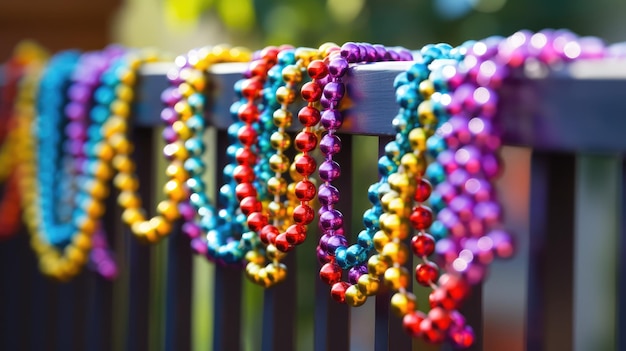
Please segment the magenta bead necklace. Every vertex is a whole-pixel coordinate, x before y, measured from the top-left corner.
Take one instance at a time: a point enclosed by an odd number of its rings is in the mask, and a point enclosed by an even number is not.
[[[470,347],[474,339],[473,333],[457,310],[472,285],[481,283],[486,275],[489,263],[496,257],[502,258],[509,257],[513,251],[512,239],[502,228],[502,212],[493,183],[502,171],[498,154],[501,142],[501,138],[496,117],[498,101],[497,91],[511,70],[518,68],[531,60],[546,65],[564,63],[581,58],[598,58],[604,55],[604,45],[596,38],[579,38],[567,31],[545,31],[534,34],[526,31],[521,31],[507,38],[492,37],[475,43],[468,49],[465,58],[457,64],[445,65],[431,73],[431,78],[450,92],[444,92],[442,102],[450,119],[438,128],[436,139],[446,147],[432,149],[437,161],[430,165],[426,173],[435,186],[431,199],[431,205],[438,211],[437,220],[441,225],[438,230],[448,235],[437,242],[435,250],[442,267],[447,273],[439,277],[438,284],[429,296],[431,311],[426,315],[418,311],[405,316],[403,322],[405,329],[412,335],[433,342],[448,340],[458,347]]]

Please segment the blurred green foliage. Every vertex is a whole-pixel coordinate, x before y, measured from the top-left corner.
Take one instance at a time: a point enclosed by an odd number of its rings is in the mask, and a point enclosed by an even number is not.
[[[287,43],[298,46],[316,46],[326,41],[332,41],[340,44],[346,41],[362,41],[415,48],[427,43],[446,41],[454,45],[469,39],[479,39],[492,35],[508,35],[520,29],[539,30],[545,28],[566,28],[583,35],[597,35],[609,41],[621,40],[625,35],[626,28],[621,17],[626,11],[626,2],[617,0],[598,0],[593,2],[578,0],[306,0],[166,0],[171,17],[187,21],[197,19],[208,12],[214,12],[223,24],[233,43],[257,47],[262,45]]]

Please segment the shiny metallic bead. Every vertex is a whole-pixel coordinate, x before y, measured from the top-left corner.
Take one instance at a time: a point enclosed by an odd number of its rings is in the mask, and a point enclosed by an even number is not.
[[[410,275],[408,271],[405,267],[399,266],[401,267],[391,267],[387,269],[384,273],[384,281],[386,285],[390,288],[395,290],[399,290],[407,287],[410,279]]]
[[[363,274],[358,278],[358,282],[357,284],[358,288],[361,292],[363,294],[367,296],[372,296],[378,293],[380,283],[378,279],[368,274]]]
[[[364,294],[358,289],[357,285],[350,285],[345,291],[345,303],[353,307],[357,307],[363,305],[366,301],[368,296]]]
[[[401,318],[405,315],[414,311],[415,311],[417,305],[416,300],[416,296],[409,292],[400,293],[402,292],[397,292],[392,296],[390,304],[392,312],[397,316]]]

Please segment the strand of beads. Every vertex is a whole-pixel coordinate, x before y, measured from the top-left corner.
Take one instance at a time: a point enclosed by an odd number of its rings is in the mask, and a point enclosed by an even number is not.
[[[512,69],[518,68],[529,62],[546,65],[562,64],[580,58],[602,58],[605,54],[604,44],[598,38],[579,38],[571,32],[546,30],[538,33],[524,31],[518,32],[507,38],[492,37],[475,43],[468,51],[464,60],[458,64],[442,67],[439,73],[443,83],[452,91],[445,107],[452,118],[440,127],[439,132],[448,146],[448,150],[438,154],[434,173],[442,174],[444,180],[433,189],[445,207],[437,215],[449,233],[449,237],[437,243],[436,250],[449,270],[463,276],[471,284],[479,283],[485,276],[487,266],[494,257],[509,257],[513,248],[510,236],[502,230],[502,213],[493,183],[501,172],[498,154],[501,138],[496,117],[498,97],[497,90]]]
[[[310,204],[316,193],[315,184],[308,178],[316,169],[316,162],[309,153],[317,144],[317,137],[311,128],[318,124],[320,113],[314,106],[321,96],[322,88],[318,81],[320,62],[316,60],[325,56],[331,47],[337,46],[329,43],[321,46],[319,50],[299,48],[291,56],[293,62],[282,69],[281,74],[285,85],[276,89],[276,97],[281,106],[273,114],[274,124],[279,128],[270,138],[276,153],[270,157],[270,166],[276,174],[268,180],[268,190],[275,197],[268,207],[268,224],[261,229],[260,239],[266,246],[267,257],[270,262],[266,264],[265,259],[259,251],[250,252],[250,262],[246,269],[254,281],[266,286],[274,284],[281,280],[267,281],[262,277],[275,271],[281,273],[287,269],[280,261],[286,252],[290,251],[305,240],[307,227],[314,219],[314,211]],[[287,107],[296,100],[296,90],[305,70],[313,80],[303,85],[300,92],[307,105],[297,113],[304,129],[295,137],[295,147],[302,153],[295,155],[293,163],[289,164],[289,158],[283,153],[291,146],[291,139],[285,130],[292,124],[293,116]],[[293,183],[288,185],[282,174],[289,169]],[[287,193],[287,205],[281,204],[281,196]]]
[[[43,223],[41,202],[45,201],[39,194],[41,185],[51,183],[37,181],[43,176],[53,177],[54,164],[46,163],[38,164],[38,158],[51,157],[52,152],[56,156],[56,151],[50,145],[45,154],[40,154],[41,149],[35,139],[29,137],[19,141],[18,147],[24,151],[20,156],[20,191],[24,208],[24,219],[31,236],[31,244],[39,258],[41,271],[45,274],[63,280],[69,279],[80,271],[86,260],[88,249],[83,249],[86,245],[75,235],[70,243],[64,246],[62,250],[48,241],[47,229]],[[38,119],[44,119],[54,121],[59,121],[65,102],[65,93],[72,73],[79,59],[79,53],[72,51],[66,51],[55,55],[48,64],[40,82],[37,106]],[[19,117],[21,132],[28,135],[28,131],[36,121],[34,111],[24,110]],[[55,141],[61,138],[57,133],[55,137],[46,136],[41,142]],[[38,132],[58,133],[58,125]]]
[[[246,218],[237,218],[237,202],[234,198],[230,185],[232,170],[228,167],[223,171],[227,183],[220,190],[223,208],[215,215],[215,208],[211,204],[205,191],[206,185],[202,178],[204,171],[204,165],[201,159],[206,148],[203,136],[206,129],[203,113],[205,104],[204,95],[207,87],[205,73],[213,64],[223,62],[247,62],[251,56],[246,49],[223,46],[214,46],[190,51],[187,55],[176,60],[178,68],[171,76],[174,89],[164,92],[163,98],[169,106],[164,109],[162,116],[171,127],[173,138],[167,140],[171,143],[180,138],[184,143],[188,156],[183,159],[184,168],[188,175],[186,186],[189,191],[187,198],[192,207],[190,211],[181,211],[185,220],[183,230],[191,239],[191,245],[195,252],[206,255],[209,259],[229,264],[239,263],[243,255],[236,240],[242,233],[242,223]],[[175,107],[181,103],[187,103],[191,109],[191,115],[185,120],[182,115],[176,113]],[[182,124],[186,125],[188,132],[182,133]],[[232,157],[232,152],[228,151],[229,157]],[[204,239],[202,233],[207,233]],[[232,134],[231,127],[228,134]],[[181,204],[183,209],[186,204]]]
[[[395,293],[391,299],[391,310],[404,320],[405,329],[415,336],[423,336],[428,342],[440,342],[445,333],[439,333],[440,328],[447,328],[450,323],[449,314],[455,315],[460,324],[463,317],[456,311],[447,312],[438,306],[433,306],[427,317],[423,312],[418,311],[415,296],[408,290],[410,273],[404,266],[409,256],[409,248],[404,241],[412,230],[411,225],[416,232],[412,239],[413,253],[423,261],[416,266],[415,275],[419,285],[437,289],[438,266],[427,258],[434,251],[435,243],[434,238],[425,232],[430,228],[433,218],[432,210],[425,204],[431,194],[431,184],[424,178],[427,162],[427,142],[434,133],[436,128],[446,120],[432,106],[431,98],[434,92],[434,86],[429,77],[431,66],[441,64],[441,61],[461,59],[464,48],[452,49],[448,44],[438,44],[425,46],[421,51],[421,57],[404,73],[399,75],[394,83],[400,111],[394,120],[397,132],[395,140],[386,147],[387,155],[395,165],[388,177],[389,189],[380,199],[383,211],[380,217],[380,231],[374,235],[374,244],[378,252],[369,259],[369,275],[376,277],[383,275],[385,284]]]
[[[334,300],[354,306],[362,305],[368,296],[377,293],[378,281],[374,278],[361,280],[361,276],[367,272],[366,262],[369,253],[373,248],[372,236],[378,229],[378,199],[371,199],[374,207],[365,213],[364,218],[367,228],[359,234],[357,243],[348,247],[343,228],[343,215],[334,206],[339,200],[339,190],[331,184],[340,177],[340,166],[332,159],[341,149],[341,140],[336,134],[344,119],[338,107],[345,93],[345,87],[341,79],[347,72],[349,64],[383,61],[409,61],[413,59],[412,54],[406,50],[391,50],[379,45],[346,43],[341,48],[330,53],[326,60],[328,76],[328,82],[323,89],[323,95],[320,100],[324,110],[321,116],[321,125],[327,133],[321,139],[320,148],[325,158],[319,167],[319,176],[324,183],[319,186],[318,197],[322,206],[319,211],[319,224],[321,235],[318,250],[318,258],[323,265],[320,271],[320,278],[331,286],[331,295]],[[341,281],[342,271],[349,269],[348,282]],[[383,182],[371,187],[370,191],[374,192],[383,187]],[[362,288],[358,288],[360,280]]]
[[[20,222],[20,195],[18,189],[18,177],[16,155],[17,151],[15,147],[18,136],[16,132],[15,110],[21,105],[30,102],[19,101],[25,97],[33,94],[21,91],[34,88],[22,85],[21,80],[31,65],[39,65],[46,60],[47,55],[41,47],[34,43],[26,41],[19,44],[15,49],[13,56],[4,66],[4,85],[0,102],[0,136],[4,139],[0,151],[0,180],[4,182],[4,191],[0,205],[0,239],[8,238],[17,232]]]
[[[240,202],[241,211],[246,217],[247,225],[251,236],[261,232],[262,228],[268,225],[269,220],[263,212],[263,205],[254,186],[256,179],[253,169],[257,160],[253,147],[259,143],[256,131],[252,125],[258,122],[261,114],[256,102],[259,97],[265,97],[261,93],[264,84],[272,67],[278,63],[278,55],[285,50],[292,50],[291,47],[278,48],[274,47],[268,47],[258,53],[253,59],[245,75],[246,79],[241,82],[242,97],[247,101],[239,107],[238,113],[239,119],[245,124],[238,130],[238,138],[242,146],[237,152],[237,160],[238,164],[233,171],[233,176],[238,184],[236,188],[236,195]],[[246,275],[252,281],[264,287],[268,287],[284,280],[286,276],[286,267],[282,264],[273,262],[279,262],[283,255],[278,251],[274,245],[268,245],[264,254],[257,244],[253,249],[246,254]],[[265,261],[265,254],[273,261],[265,267],[261,267]],[[285,54],[284,60],[291,60],[291,55]],[[271,180],[268,179],[268,189]]]
[[[90,266],[107,279],[115,278],[117,269],[108,249],[97,254],[88,255],[93,245],[93,239],[95,235],[99,246],[106,246],[100,243],[106,240],[106,236],[100,231],[99,220],[104,212],[104,199],[108,194],[107,182],[111,175],[110,170],[93,167],[87,163],[83,147],[87,143],[88,116],[93,93],[99,84],[100,77],[110,64],[123,53],[120,47],[110,47],[100,52],[95,52],[83,54],[72,73],[72,83],[67,92],[68,102],[64,109],[69,121],[65,127],[66,139],[64,143],[63,171],[56,171],[54,167],[54,157],[42,164],[40,174],[46,172],[51,174],[46,177],[40,177],[40,189],[43,200],[39,208],[34,209],[41,212],[42,224],[42,234],[47,235],[49,243],[64,248],[65,252],[60,258],[67,256],[75,263],[73,271],[62,273],[61,279],[66,279],[78,272],[80,267],[90,258],[94,264]],[[60,144],[59,140],[42,138],[40,146],[43,150],[55,147],[54,143]],[[58,187],[56,196],[49,183],[47,187],[42,180],[50,180],[51,176],[56,176]],[[60,198],[61,207],[67,207],[66,211],[54,211],[54,202],[55,198]],[[43,124],[41,117],[39,121],[41,130],[50,130],[59,126]],[[60,192],[67,195],[60,197]],[[47,124],[54,122],[48,119]],[[40,162],[46,157],[41,156]]]

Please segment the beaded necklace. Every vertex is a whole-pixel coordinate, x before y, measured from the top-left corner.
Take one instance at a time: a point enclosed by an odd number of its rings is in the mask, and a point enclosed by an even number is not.
[[[281,104],[273,113],[273,123],[279,129],[270,136],[271,145],[276,151],[269,159],[270,168],[275,173],[267,182],[269,192],[273,197],[265,212],[259,215],[263,223],[259,235],[261,241],[265,246],[265,256],[270,262],[266,262],[263,252],[258,248],[248,254],[247,276],[253,281],[265,287],[271,286],[281,281],[286,275],[286,267],[280,262],[284,254],[303,242],[306,237],[307,225],[314,220],[314,211],[310,204],[316,193],[315,184],[308,178],[316,170],[316,162],[309,153],[316,147],[318,139],[312,128],[320,121],[320,111],[314,106],[321,98],[325,66],[320,60],[338,48],[334,43],[322,44],[319,49],[297,48],[294,53],[289,53],[290,63],[279,71],[284,85],[276,88],[276,100]],[[285,152],[291,145],[291,138],[286,132],[286,128],[291,126],[293,117],[287,106],[295,101],[297,88],[305,71],[313,81],[306,82],[300,90],[301,96],[308,104],[298,112],[298,117],[304,129],[295,136],[295,148],[301,152],[294,157],[294,162],[290,164]],[[288,169],[293,182],[288,185],[283,175]],[[287,202],[283,204],[280,197],[287,194]],[[251,214],[248,218],[255,219],[256,214]]]
[[[470,347],[475,337],[470,326],[466,325],[464,318],[455,310],[469,293],[471,285],[480,283],[484,278],[489,263],[496,257],[509,257],[513,250],[511,237],[502,230],[500,206],[492,183],[500,172],[497,154],[500,144],[500,136],[495,116],[497,109],[497,90],[510,70],[519,67],[529,60],[549,64],[566,62],[579,58],[595,58],[604,56],[604,47],[597,38],[580,39],[568,31],[546,31],[534,34],[522,30],[507,39],[493,37],[470,45],[463,61],[444,65],[431,73],[431,81],[444,92],[438,98],[445,114],[451,115],[448,121],[440,125],[435,136],[428,140],[428,151],[437,159],[427,169],[426,174],[435,186],[430,199],[431,206],[437,211],[438,227],[430,229],[448,236],[437,241],[435,249],[447,273],[437,278],[436,268],[417,265],[416,278],[421,285],[431,284],[434,290],[429,295],[431,310],[427,315],[419,311],[410,311],[404,316],[403,325],[409,334],[437,343],[449,339],[457,347]],[[432,242],[419,233],[413,242],[414,253],[423,257],[432,251]],[[412,217],[412,224],[424,223],[424,216]]]
[[[191,246],[197,253],[205,255],[210,259],[229,264],[239,263],[243,257],[238,237],[245,243],[248,238],[242,234],[242,223],[246,220],[237,215],[237,203],[232,186],[232,166],[224,169],[225,184],[220,188],[220,197],[224,206],[217,214],[206,193],[206,185],[202,177],[205,169],[202,157],[206,149],[203,137],[206,128],[203,115],[204,111],[207,82],[205,75],[210,67],[215,63],[236,62],[245,62],[249,60],[250,54],[246,49],[223,46],[216,46],[193,50],[177,59],[177,72],[172,74],[174,89],[169,89],[164,92],[164,101],[170,106],[165,108],[161,117],[175,129],[182,130],[175,124],[184,122],[190,133],[175,133],[183,143],[188,154],[182,158],[185,170],[188,174],[185,184],[189,192],[186,199],[192,208],[186,208],[182,213],[185,220],[183,230],[191,239]],[[189,116],[185,118],[174,109],[181,104],[189,104]],[[227,154],[233,160],[233,149],[229,147]],[[236,139],[232,136],[234,128],[230,127],[229,132],[231,140]]]
[[[268,225],[269,219],[263,212],[263,206],[262,201],[254,185],[258,180],[253,170],[257,162],[254,148],[260,143],[255,125],[260,120],[260,116],[265,115],[261,111],[272,104],[273,95],[262,94],[263,88],[268,78],[269,72],[278,62],[278,55],[285,50],[292,50],[292,47],[267,47],[253,56],[253,61],[249,64],[248,69],[244,75],[245,79],[240,82],[241,94],[246,103],[238,104],[237,116],[243,124],[236,133],[241,146],[237,152],[237,165],[233,170],[233,177],[237,183],[236,194],[241,211],[246,218],[246,223],[249,231],[243,234],[252,237],[258,237],[262,228]],[[273,245],[268,246],[264,255],[258,243],[253,250],[248,251],[245,258],[248,262],[246,269],[247,276],[254,282],[263,286],[268,287],[281,281],[286,277],[286,266],[278,262],[285,255]],[[273,262],[262,268],[265,261],[265,254]],[[268,99],[268,106],[262,105],[258,106],[256,102]],[[272,166],[270,161],[270,167],[275,169],[276,165]]]
[[[416,231],[411,240],[412,251],[422,262],[417,265],[415,274],[418,284],[435,289],[438,272],[437,265],[428,259],[435,249],[435,239],[427,232],[433,221],[433,213],[425,203],[429,198],[432,190],[431,185],[424,176],[428,162],[427,157],[428,147],[437,127],[446,121],[447,117],[439,104],[441,91],[435,92],[435,83],[429,77],[430,71],[434,65],[440,65],[444,62],[461,60],[466,49],[471,43],[467,43],[455,50],[446,44],[428,45],[421,50],[421,58],[405,73],[399,75],[394,83],[398,101],[401,107],[400,112],[394,121],[398,134],[395,141],[386,146],[387,155],[395,165],[388,177],[389,191],[380,197],[383,212],[380,216],[380,231],[373,236],[374,245],[378,253],[370,258],[368,268],[368,275],[375,277],[382,276],[386,285],[395,293],[391,299],[391,310],[397,315],[407,321],[418,319],[444,323],[438,316],[443,315],[440,307],[434,305],[429,313],[430,319],[426,318],[422,312],[416,311],[417,306],[415,297],[408,289],[410,273],[404,266],[409,256],[408,246],[403,242],[414,229]],[[428,333],[424,333],[425,338],[432,342],[437,342]],[[461,327],[462,316],[453,310]]]
[[[378,289],[378,279],[367,276],[361,279],[362,275],[367,272],[366,262],[373,245],[372,237],[378,230],[378,217],[380,213],[378,193],[387,188],[386,181],[387,169],[390,161],[386,158],[379,160],[379,169],[382,177],[380,182],[369,188],[370,200],[375,206],[364,214],[364,221],[367,228],[359,234],[356,244],[349,246],[344,234],[342,213],[334,207],[339,200],[339,190],[331,184],[340,176],[340,166],[332,159],[341,150],[341,139],[335,134],[343,122],[343,116],[339,109],[339,104],[345,93],[345,87],[341,79],[347,73],[349,64],[383,61],[408,61],[414,58],[408,50],[402,49],[398,50],[388,49],[380,45],[346,43],[338,50],[330,54],[326,60],[328,76],[328,83],[324,86],[321,103],[324,110],[321,116],[321,124],[326,132],[320,142],[320,148],[325,158],[319,167],[319,176],[324,183],[319,186],[318,198],[322,206],[319,211],[319,225],[321,233],[317,254],[319,260],[323,265],[320,270],[320,279],[331,286],[331,296],[335,301],[355,306],[362,305],[366,300],[367,296],[375,294]],[[342,270],[349,270],[348,282],[342,281]]]
[[[82,150],[86,139],[86,118],[92,95],[100,75],[110,62],[120,54],[120,50],[111,48],[99,54],[93,53],[81,56],[75,51],[65,51],[54,56],[41,81],[38,99],[38,117],[35,121],[41,138],[37,144],[25,140],[24,146],[28,150],[20,186],[21,190],[32,188],[23,198],[26,222],[32,237],[32,245],[40,259],[40,267],[43,273],[61,280],[67,280],[80,272],[80,268],[90,259],[93,263],[92,268],[106,278],[111,279],[115,277],[117,269],[108,252],[104,235],[100,233],[98,220],[104,211],[102,200],[106,196],[94,197],[83,194],[75,199],[75,206],[70,218],[58,218],[64,214],[54,212],[54,201],[59,197],[53,193],[54,178],[58,173],[55,161],[58,157],[61,141],[56,131],[60,129],[62,110],[70,120],[65,129],[67,138],[63,146],[65,151],[66,177],[75,179],[65,183],[66,188],[76,192],[80,188],[87,190],[87,194],[99,193],[98,187],[90,188],[94,181],[89,181],[95,173],[84,161]],[[98,250],[90,256],[90,251],[94,245],[94,235]],[[25,116],[22,121],[26,128],[30,121]]]
[[[41,47],[34,43],[26,41],[19,44],[16,48],[13,56],[4,66],[4,85],[0,102],[0,136],[4,139],[0,151],[0,163],[4,166],[0,170],[0,181],[4,181],[4,191],[0,205],[0,239],[8,238],[16,233],[20,224],[20,196],[18,190],[18,176],[17,170],[15,142],[18,137],[16,131],[15,110],[27,101],[19,101],[33,93],[21,91],[33,88],[21,83],[21,80],[31,65],[39,66],[46,60],[47,55]]]

